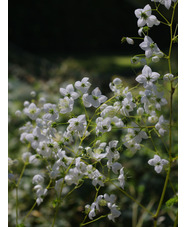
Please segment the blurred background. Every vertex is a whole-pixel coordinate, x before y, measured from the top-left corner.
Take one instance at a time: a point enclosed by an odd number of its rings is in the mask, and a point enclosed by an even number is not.
[[[18,141],[20,135],[19,128],[26,122],[25,119],[18,119],[15,115],[15,111],[18,109],[22,110],[24,100],[31,101],[30,92],[34,89],[38,97],[42,96],[46,97],[48,102],[55,101],[59,96],[59,88],[82,78],[87,75],[94,87],[99,86],[103,93],[108,95],[110,91],[108,84],[113,78],[117,76],[121,78],[126,86],[132,86],[136,84],[135,78],[140,72],[143,66],[139,64],[135,65],[131,65],[131,57],[144,52],[139,47],[140,41],[136,41],[133,46],[126,44],[121,44],[121,38],[124,36],[133,37],[138,36],[137,19],[134,14],[134,10],[138,8],[142,8],[149,3],[153,6],[150,1],[144,0],[70,0],[66,1],[62,0],[55,0],[51,1],[47,0],[9,0],[9,98],[9,156],[13,159],[19,160],[20,155],[28,149]],[[132,155],[126,151],[124,157],[125,168],[134,169],[128,173],[129,177],[130,186],[127,190],[132,194],[142,200],[147,206],[153,206],[157,201],[157,193],[161,194],[161,187],[164,181],[163,176],[153,175],[154,179],[149,186],[148,182],[151,178],[151,174],[143,167],[149,158],[148,149],[143,151],[140,155],[136,154],[136,159],[131,159]],[[60,214],[62,218],[58,218],[57,226],[76,226],[83,217],[84,197],[89,198],[90,195],[85,186],[77,192],[77,194],[64,204]],[[140,211],[125,197],[118,195],[121,206],[125,211],[117,224],[106,221],[93,224],[89,226],[116,226],[120,227],[124,226],[151,226],[151,222],[150,218]],[[54,214],[51,203],[51,198],[49,197],[44,208],[39,208],[37,212],[33,212],[26,226],[50,226],[47,221]],[[31,206],[34,200],[34,195],[30,181],[30,177],[33,176],[35,170],[29,168],[25,173],[24,182],[28,182],[21,186],[20,195],[21,199],[20,203],[23,210]],[[154,26],[150,31],[150,35],[157,44],[161,50],[167,53],[169,46],[169,37],[166,36],[170,29],[164,25]],[[15,220],[15,196],[13,187],[10,183],[9,226],[14,226]],[[172,221],[175,217],[175,210],[171,208],[168,212],[170,214],[163,217],[168,208],[165,208],[160,226],[171,226]],[[153,71],[157,71],[162,74],[167,72],[168,68],[166,62],[163,60],[158,64],[151,63]],[[177,76],[177,46],[174,46],[172,63],[173,69],[173,73]],[[12,171],[19,173],[23,164],[19,162],[12,167]],[[171,13],[162,6],[160,11],[168,17]],[[177,132],[175,131],[174,141],[175,151],[177,148]],[[177,170],[175,166],[175,171],[172,179],[175,183],[177,179]],[[141,221],[137,224],[137,219],[143,215],[146,224]],[[33,195],[32,201],[28,196],[28,192]],[[175,111],[175,123],[177,120],[177,112]],[[177,98],[175,98],[175,110],[177,105]],[[172,190],[166,197],[172,196]],[[168,109],[164,113],[168,116]],[[173,22],[177,24],[177,19]],[[144,185],[148,185],[145,189]],[[95,192],[91,192],[93,196]],[[75,202],[74,198],[78,198]]]
[[[121,44],[121,37],[126,36],[132,37],[137,36],[137,19],[133,13],[136,8],[144,7],[149,2],[145,0],[101,0],[82,0],[78,1],[72,0],[68,1],[60,0],[48,1],[50,0],[27,0],[29,1],[20,0],[16,1],[10,0],[9,3],[9,69],[10,75],[17,73],[21,78],[29,80],[47,78],[57,76],[61,76],[66,73],[70,76],[67,68],[74,68],[84,73],[90,73],[90,76],[98,76],[100,68],[102,76],[106,74],[108,78],[115,74],[120,74],[125,77],[133,75],[133,71],[129,70],[130,62],[130,57],[142,51],[138,48],[139,42],[137,41],[134,48],[126,44]],[[157,43],[161,50],[166,50],[169,45],[169,38],[166,36],[168,29],[164,24],[159,26],[155,26],[151,29],[150,34],[154,41]],[[162,12],[167,14],[169,11],[162,7]]]

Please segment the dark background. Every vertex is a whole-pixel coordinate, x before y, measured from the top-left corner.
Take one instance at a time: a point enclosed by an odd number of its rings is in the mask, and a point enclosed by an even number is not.
[[[124,49],[120,41],[123,36],[138,36],[137,31],[137,19],[134,14],[134,10],[139,7],[143,7],[149,2],[142,0],[139,1],[135,0],[71,0],[66,1],[62,0],[17,0],[19,1],[9,0],[9,50],[11,51],[13,46],[15,46],[31,53],[44,55],[52,53],[69,55],[75,53],[98,53],[117,52],[126,53],[132,48],[126,44]],[[151,34],[155,42],[159,43],[160,49],[168,47],[169,43],[168,40],[161,38],[167,33],[167,27],[163,25],[156,27],[155,25],[150,34]],[[169,12],[163,6],[162,10]]]

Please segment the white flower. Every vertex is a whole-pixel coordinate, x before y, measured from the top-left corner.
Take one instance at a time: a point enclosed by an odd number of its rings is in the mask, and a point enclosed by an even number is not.
[[[19,117],[20,117],[22,113],[21,112],[20,110],[17,110],[15,113],[16,116]]]
[[[95,206],[91,207],[91,209],[88,216],[89,216],[89,217],[92,221],[93,217],[97,216],[96,215],[95,210]]]
[[[114,163],[113,163],[111,167],[113,172],[116,174],[118,174],[118,169],[119,171],[122,167],[122,165],[120,163],[116,162]]]
[[[29,158],[31,155],[31,153],[30,152],[26,152],[22,154],[22,158],[24,162],[29,162]]]
[[[98,117],[96,120],[97,127],[96,128],[97,133],[102,132],[107,132],[111,131],[112,127],[111,126],[111,119],[112,118],[108,117],[104,119],[102,117]]]
[[[141,116],[142,114],[143,116],[144,111],[145,110],[141,107],[140,106],[137,110],[137,114]]]
[[[121,188],[124,189],[125,182],[124,171],[123,169],[125,168],[123,166],[120,170],[120,174],[118,178],[118,179],[120,183]]]
[[[134,140],[136,143],[140,143],[142,140],[143,139],[148,139],[148,137],[145,131],[142,130],[136,123],[132,122],[131,124],[132,128],[128,128],[129,138]],[[128,140],[129,139],[125,140],[128,141]],[[127,135],[126,136],[127,138]]]
[[[118,111],[118,108],[115,106],[108,106],[105,104],[103,104],[102,107],[104,106],[103,111],[101,107],[102,112],[101,113],[101,117],[106,117],[104,116],[110,117],[114,117],[115,116],[117,111]]]
[[[122,120],[116,116],[115,115],[112,119],[111,117],[111,126],[115,126],[119,128],[122,127],[124,127],[125,126]]]
[[[89,81],[88,83],[89,78],[87,77],[85,77],[80,81],[75,82],[75,87],[83,93],[86,93],[91,85]]]
[[[34,149],[38,148],[39,144],[39,142],[44,140],[45,138],[43,134],[41,134],[40,128],[36,126],[33,130],[33,131],[32,133],[28,133],[25,137],[26,140],[30,142],[33,149]]]
[[[33,155],[29,156],[29,163],[34,164],[36,164],[38,160],[37,161],[36,155]]]
[[[120,113],[126,116],[129,116],[129,112],[133,111],[133,108],[137,107],[136,106],[136,104],[132,102],[132,97],[131,99],[127,98],[124,98],[123,102],[122,100],[122,107],[120,111],[122,112]]]
[[[168,9],[170,8],[172,2],[176,2],[178,0],[152,0],[150,1],[157,2],[158,2],[162,4]]]
[[[89,108],[90,107],[93,105],[88,101],[90,100],[86,98],[90,95],[87,93],[85,94],[83,94],[82,98],[84,106]]]
[[[120,157],[120,155],[116,148],[118,143],[118,141],[116,140],[111,141],[109,142],[109,146],[106,147],[107,156],[106,156],[108,160],[107,164],[108,168],[112,168],[111,167],[113,163],[113,159],[115,161],[119,159]]]
[[[113,80],[114,81],[109,84],[110,89],[114,92],[117,92],[119,89],[120,91],[120,89],[122,86],[122,80],[120,78],[116,78]]]
[[[142,74],[141,74],[136,77],[136,81],[142,84],[143,84],[144,87],[151,86],[149,87],[153,86],[153,82],[155,82],[160,76],[160,74],[156,72],[152,72],[151,68],[149,66],[145,65],[142,71]]]
[[[105,178],[97,169],[93,172],[93,176],[92,180],[93,179],[92,183],[95,187],[98,183],[100,186],[104,186],[103,180],[104,182]]]
[[[115,218],[119,217],[121,213],[118,209],[117,205],[115,204],[114,203],[116,199],[116,196],[113,194],[110,195],[110,196],[106,193],[103,195],[99,195],[96,199],[91,205],[91,207],[88,203],[85,207],[85,214],[86,212],[91,220],[96,216],[96,211],[100,211],[100,206],[106,206],[111,210],[109,211],[112,213],[108,214],[108,218],[113,221],[115,221]]]
[[[36,189],[36,193],[38,197],[40,197],[44,195],[46,195],[47,191],[47,189],[43,189],[43,187],[42,186],[38,184],[38,186],[37,184],[34,188],[35,191]]]
[[[66,89],[64,88],[60,88],[60,91],[61,95],[66,96],[69,98],[72,98],[74,100],[78,98],[79,96],[79,94],[78,93],[74,91],[74,88],[72,84],[68,84],[70,85],[67,85]]]
[[[108,202],[108,206],[111,212],[112,213],[108,215],[109,220],[113,220],[111,221],[115,222],[115,218],[119,217],[121,214],[121,212],[117,209],[117,205],[109,203]]]
[[[68,185],[76,184],[77,185],[79,181],[83,176],[83,173],[82,172],[77,169],[79,168],[74,167],[76,168],[72,168],[68,171],[70,172],[65,176],[65,180]]]
[[[39,145],[36,150],[39,154],[45,157],[49,157],[51,154],[51,150],[48,145],[50,145],[46,142],[48,141],[41,141],[40,140]]]
[[[28,107],[30,103],[29,101],[24,101],[24,104],[22,104],[26,107]]]
[[[138,27],[143,27],[146,23],[148,27],[152,27],[154,25],[158,25],[161,23],[157,20],[156,16],[152,15],[151,16],[152,11],[150,6],[149,4],[145,6],[144,9],[137,9],[135,10],[135,14],[138,19],[137,23]]]
[[[35,120],[38,116],[41,110],[38,108],[37,107],[34,103],[31,103],[28,107],[23,110],[25,114],[33,120]]]
[[[38,174],[34,176],[32,180],[32,183],[35,184],[40,184],[44,182],[44,179],[42,175]]]
[[[35,91],[31,91],[30,94],[33,98],[34,97],[36,96],[36,92]]]
[[[157,56],[153,56],[152,59],[152,61],[156,63],[159,62],[160,58]]]
[[[47,103],[45,105],[44,103],[43,110],[47,113],[43,115],[43,119],[45,120],[49,120],[54,121],[57,119],[58,119],[58,112],[56,110],[56,106],[55,104]]]
[[[37,197],[36,201],[39,206],[42,201],[43,203],[43,198],[40,198],[46,195],[48,190],[47,189],[43,189],[43,187],[42,186],[38,184],[38,186],[37,184],[34,188],[35,191],[36,189],[36,194],[38,198]]]
[[[92,94],[85,97],[84,95],[84,98],[86,102],[86,107],[87,107],[94,106],[95,108],[99,107],[101,103],[104,103],[107,99],[107,97],[101,94],[101,92],[99,88],[98,87],[96,88],[92,91]],[[88,105],[89,103],[89,106]]]
[[[142,27],[140,28],[139,28],[138,32],[139,36],[142,36],[143,32],[143,27]]]
[[[154,166],[156,167],[154,168],[157,173],[160,173],[162,170],[164,165],[168,164],[169,162],[167,160],[159,158],[161,157],[157,155],[154,155],[154,158],[149,160],[148,163],[149,165]]]
[[[163,55],[163,54],[158,47],[156,43],[154,43],[152,39],[148,36],[145,36],[144,39],[144,41],[139,45],[141,49],[145,51],[145,55],[148,59],[149,58],[152,56],[158,56],[159,58],[164,56]]]
[[[105,145],[106,147],[106,143],[102,143],[97,146],[99,147],[94,148],[92,152],[92,149],[89,147],[87,147],[86,149],[87,153],[91,156],[90,157],[99,161],[104,158],[106,157],[107,153],[102,153],[104,150]]]
[[[67,129],[69,131],[79,132],[81,136],[82,134],[83,136],[84,131],[86,128],[86,126],[87,124],[85,115],[80,115],[76,118],[72,118],[67,122],[70,123]]]
[[[46,98],[44,97],[40,97],[39,99],[39,103],[42,104],[44,104],[46,102]]]
[[[133,139],[127,140],[129,139],[126,139],[123,141],[125,146],[130,150],[135,153],[136,151],[141,149],[141,148],[140,144],[136,143],[137,142]]]
[[[126,40],[128,44],[133,45],[134,43],[133,39],[132,39],[128,37],[126,37]]]
[[[168,122],[168,121],[165,120],[163,116],[164,115],[161,115],[158,122],[155,126],[155,127],[158,131],[161,136],[163,136],[166,131],[167,126]]]
[[[106,193],[104,194],[104,198],[107,202],[112,203],[114,203],[116,199],[116,196],[113,194],[110,195],[110,196]]]
[[[167,104],[167,100],[163,97],[164,93],[162,92],[158,92],[156,87],[153,88],[154,97],[152,98],[153,100],[154,105],[156,109],[160,111],[161,110],[161,106],[163,106]]]
[[[71,98],[66,97],[63,99],[59,99],[59,104],[58,104],[60,111],[60,113],[64,114],[72,111],[73,110],[74,100]]]
[[[174,77],[174,75],[170,73],[168,73],[164,75],[163,80],[168,81],[172,81]]]
[[[55,182],[55,190],[57,191],[58,197],[60,195],[62,188],[62,187],[64,180],[63,178],[60,179]]]
[[[43,201],[44,200],[40,197],[39,196],[36,200],[36,202],[38,205],[39,206]]]
[[[158,118],[155,111],[152,111],[150,114],[149,118],[148,116],[148,121],[151,123],[156,123],[158,120]]]

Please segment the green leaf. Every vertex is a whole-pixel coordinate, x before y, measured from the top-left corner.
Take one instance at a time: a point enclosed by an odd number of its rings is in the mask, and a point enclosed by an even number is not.
[[[167,208],[168,207],[172,207],[174,204],[178,203],[178,196],[174,196],[176,197],[170,198],[166,203]]]
[[[15,226],[17,227],[24,227],[26,226],[22,223],[17,225]]]

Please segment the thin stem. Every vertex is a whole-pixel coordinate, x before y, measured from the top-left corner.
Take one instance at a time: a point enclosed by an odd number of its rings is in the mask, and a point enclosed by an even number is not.
[[[52,224],[52,227],[54,227],[56,219],[60,204],[63,200],[61,198],[62,192],[65,182],[65,178],[64,176],[63,181],[61,185],[59,196],[58,199],[59,197],[58,205],[57,203],[56,210]],[[71,167],[75,159],[75,157],[65,172],[65,176],[67,174]]]
[[[16,185],[16,227],[18,224],[18,187]]]
[[[169,168],[166,177],[164,185],[160,199],[158,207],[155,215],[154,216],[155,221],[154,223],[154,227],[157,226],[157,221],[156,221],[159,214],[160,210],[161,209],[165,194],[166,190],[169,180],[171,170],[172,156],[171,157],[172,149],[172,115],[173,111],[172,108],[173,102],[173,98],[174,90],[172,82],[171,81],[171,85],[170,102],[170,110],[169,127],[169,162]],[[173,9],[173,10],[170,27],[170,35],[171,39],[170,43],[168,59],[169,72],[172,73],[171,66],[171,60],[170,60],[172,48],[173,38],[172,36],[173,34],[172,28],[174,16],[175,10],[177,3],[175,3]]]
[[[136,203],[143,209],[152,216],[154,216],[154,214],[146,208],[140,203],[125,191],[119,187],[114,183],[110,181],[111,183],[112,184],[119,190],[129,198]]]
[[[24,172],[27,164],[25,162],[24,165],[18,180],[17,184],[15,185],[16,189],[16,225],[18,225],[18,199],[19,201],[18,196],[18,188],[21,180]]]
[[[154,219],[154,227],[157,227],[157,219]]]
[[[26,218],[30,215],[32,211],[35,207],[37,203],[36,201],[31,208],[23,219],[23,223],[24,222]],[[52,182],[52,181],[51,179],[47,187],[45,188],[48,189],[49,189],[50,186]]]
[[[103,215],[91,221],[85,223],[81,223],[80,226],[80,227],[83,226],[87,225],[101,219],[107,217],[107,215]]]
[[[150,135],[150,139],[154,148],[156,152],[157,154],[158,152],[158,151],[152,138],[151,133],[149,133]]]
[[[177,227],[178,225],[178,213],[177,211],[176,218],[174,223],[174,227]]]
[[[167,26],[171,26],[169,24],[162,21],[159,22]]]
[[[156,6],[156,10],[159,15],[166,21],[169,26],[170,24],[170,23],[164,15],[159,11],[157,7]]]
[[[37,203],[35,202],[29,211],[23,219],[23,223],[24,222],[26,218],[30,215],[32,211],[35,207]]]
[[[27,165],[26,163],[25,163],[21,172],[20,176],[16,185],[18,188],[19,185],[24,172]]]
[[[169,168],[167,173],[164,185],[161,197],[159,203],[156,213],[154,216],[154,217],[156,220],[158,216],[163,202],[165,194],[169,179],[169,177],[171,169],[171,164],[169,164]]]

